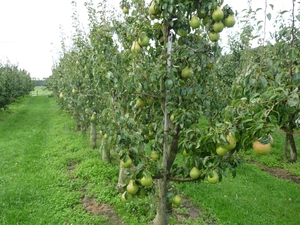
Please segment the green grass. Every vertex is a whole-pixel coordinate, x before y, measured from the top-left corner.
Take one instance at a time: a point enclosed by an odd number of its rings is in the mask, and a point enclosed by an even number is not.
[[[76,124],[69,115],[61,111],[52,98],[48,98],[47,94],[39,96],[29,96],[19,99],[9,107],[9,111],[0,112],[0,215],[0,224],[113,224],[112,216],[102,215],[92,215],[85,211],[81,201],[84,196],[95,197],[95,202],[108,204],[124,225],[149,225],[155,214],[155,198],[151,196],[141,199],[136,198],[132,201],[126,204],[120,201],[120,195],[115,189],[118,177],[118,165],[102,162],[99,151],[88,148],[88,137],[75,131]],[[201,209],[201,217],[196,220],[170,218],[170,224],[176,224],[180,223],[185,225],[210,224],[209,220],[218,225],[229,224],[300,224],[300,186],[289,181],[276,178],[266,172],[262,172],[256,165],[245,164],[237,169],[237,178],[226,177],[220,184],[212,185],[204,181],[193,183],[182,183],[177,185],[183,195],[183,201],[189,200],[197,207]],[[275,142],[270,155],[258,157],[250,152],[246,154],[246,159],[254,159],[271,166],[278,166],[299,175],[299,163],[289,164],[281,160],[283,156],[282,148],[284,137],[279,133],[273,135]],[[181,206],[175,211],[188,215],[187,209]],[[296,139],[298,146],[300,140]]]
[[[33,91],[29,94],[32,96],[47,96],[52,93],[50,92],[52,91],[47,90],[45,87],[41,86],[36,86],[34,90],[35,91]]]
[[[294,163],[289,163],[285,161],[284,160],[284,154],[285,136],[282,132],[278,130],[276,133],[272,134],[274,141],[273,145],[269,154],[261,156],[256,154],[252,151],[247,151],[245,154],[247,160],[254,160],[271,167],[276,167],[284,169],[292,174],[297,176],[300,177],[300,162],[299,158],[298,161]],[[295,135],[294,138],[295,138],[295,142],[298,152],[298,158],[300,157],[299,152],[300,144],[300,140],[299,136]]]
[[[109,164],[102,162],[99,151],[88,148],[88,137],[75,130],[76,125],[69,115],[61,111],[52,98],[45,96],[30,96],[20,99],[10,106],[10,111],[0,111],[0,152],[1,156],[0,165],[0,218],[1,224],[86,224],[113,224],[109,215],[92,215],[85,211],[81,201],[84,196],[95,196],[97,204],[105,203],[110,205],[117,216],[121,217],[124,224],[149,224],[149,218],[154,214],[151,198],[146,201],[138,199],[128,204],[121,202],[120,194],[115,189],[117,182],[119,165]],[[137,212],[139,216],[135,217]],[[70,165],[74,166],[73,170]]]
[[[1,224],[59,224],[66,223],[67,221],[80,224],[99,223],[104,218],[92,217],[84,211],[80,203],[82,195],[81,189],[83,185],[80,180],[71,182],[67,165],[72,161],[80,161],[90,157],[97,157],[98,153],[86,148],[86,137],[72,131],[71,129],[75,126],[70,118],[59,110],[53,100],[43,96],[37,97],[26,97],[10,106],[10,113],[1,112],[0,116],[2,119],[0,123],[0,152],[1,156],[0,167],[0,218]]]
[[[300,186],[287,180],[278,179],[265,172],[262,172],[257,166],[246,164],[237,169],[237,178],[228,177],[223,179],[223,181],[214,185],[204,181],[198,183],[180,184],[179,186],[185,195],[192,199],[193,203],[204,209],[208,209],[214,215],[218,222],[217,224],[260,224],[264,225],[287,224],[300,224],[299,212],[300,208]]]

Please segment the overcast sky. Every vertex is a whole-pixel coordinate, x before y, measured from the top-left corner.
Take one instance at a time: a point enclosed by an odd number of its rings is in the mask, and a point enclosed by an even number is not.
[[[54,60],[57,59],[57,53],[60,49],[61,33],[60,27],[62,27],[67,36],[72,30],[72,15],[73,11],[72,7],[71,0],[48,0],[44,1],[38,0],[0,0],[0,60],[3,64],[8,60],[14,64],[18,64],[19,68],[27,70],[33,78],[38,78],[42,79],[51,75],[51,70]],[[285,8],[291,8],[292,0],[269,0],[267,4],[275,4],[275,11]],[[238,11],[247,8],[247,4],[248,0],[225,0],[225,4],[228,4]],[[78,7],[78,11],[80,15],[79,19],[83,24],[86,17],[86,11],[84,5],[85,0],[76,0]],[[264,9],[265,1],[261,0],[252,0],[252,8],[260,7]],[[108,0],[109,4],[115,5],[118,11],[119,0]],[[100,0],[94,0],[95,3],[102,1]]]

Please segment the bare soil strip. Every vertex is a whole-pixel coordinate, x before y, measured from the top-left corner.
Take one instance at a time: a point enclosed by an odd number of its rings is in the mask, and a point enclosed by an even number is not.
[[[251,160],[252,161],[248,161],[252,164],[254,164],[260,167],[262,170],[267,172],[276,177],[281,179],[290,180],[294,182],[295,183],[300,184],[300,178],[288,172],[281,168],[275,167],[270,167],[255,161]]]

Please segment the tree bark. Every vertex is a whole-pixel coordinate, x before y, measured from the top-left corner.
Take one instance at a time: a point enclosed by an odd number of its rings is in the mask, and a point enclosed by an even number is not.
[[[127,176],[127,169],[122,167],[121,165],[120,167],[119,174],[118,183],[116,188],[120,193],[123,192],[123,186],[125,185],[125,181]]]
[[[292,129],[288,130],[284,130],[286,131],[285,145],[284,150],[284,160],[291,162],[296,162],[297,160],[297,150],[294,138],[294,133]],[[288,154],[289,152],[289,156]]]
[[[297,160],[297,151],[294,138],[293,131],[292,132],[288,134],[288,136],[290,147],[290,162],[296,162]]]
[[[171,204],[167,202],[167,178],[166,180],[165,177],[162,179],[158,179],[157,184],[158,202],[157,208],[156,215],[153,221],[153,225],[167,225],[172,212]]]
[[[110,163],[111,161],[110,153],[110,149],[108,148],[103,148],[102,151],[102,159],[105,163],[106,162]]]
[[[106,162],[110,163],[111,162],[110,147],[109,149],[107,145],[105,145],[105,141],[106,141],[102,136],[101,142],[99,148],[99,152],[100,150],[101,156],[103,161]]]
[[[167,167],[167,171],[171,171],[170,170],[176,157],[178,150],[178,145],[179,137],[180,127],[179,125],[176,129],[176,133],[172,138],[172,142],[170,146],[170,149],[168,158]]]
[[[285,141],[284,154],[284,160],[287,161],[288,159],[288,149],[289,143],[288,134],[286,133]]]
[[[90,133],[90,147],[94,149],[96,148],[97,132],[96,128],[96,124],[92,122],[90,124],[90,130],[91,128]]]
[[[162,174],[162,178],[157,181],[158,201],[157,209],[156,211],[156,215],[153,221],[153,225],[167,225],[172,211],[172,207],[171,203],[167,201],[168,185],[168,181],[169,169],[171,165],[168,165],[169,158],[170,156],[168,138],[169,140],[169,135],[170,121],[167,106],[168,105],[167,96],[169,92],[165,85],[165,81],[171,72],[171,62],[172,40],[172,36],[168,34],[168,26],[166,23],[164,34],[164,40],[168,43],[167,52],[168,57],[167,62],[167,74],[161,81],[161,85],[162,101],[161,105],[164,115],[164,128],[163,151],[163,158],[162,165],[163,169]]]
[[[297,152],[295,143],[294,138],[293,131],[294,127],[293,126],[295,119],[295,114],[290,114],[289,117],[289,128],[290,128],[288,133],[288,140],[291,148],[290,149],[290,162],[296,162],[297,158]],[[294,46],[295,34],[295,1],[291,1],[293,2],[292,9],[292,18],[291,35],[291,39],[290,44],[291,50]],[[292,59],[290,59],[289,61],[289,65],[290,83],[294,82],[293,81],[294,73],[293,67],[294,68]]]
[[[81,131],[82,129],[82,128],[81,124],[79,120],[77,120],[77,125],[76,123],[77,131]]]
[[[74,110],[73,114],[76,119],[76,127],[77,131],[81,131],[82,129],[82,124],[80,118],[80,117],[75,109]]]

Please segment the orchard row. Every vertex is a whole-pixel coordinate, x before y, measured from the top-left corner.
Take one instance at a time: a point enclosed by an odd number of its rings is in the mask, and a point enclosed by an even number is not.
[[[117,155],[120,162],[120,175],[117,187],[121,193],[120,197],[125,203],[137,196],[141,196],[157,194],[157,212],[154,224],[167,224],[167,213],[171,211],[172,205],[180,204],[179,192],[173,182],[200,182],[204,180],[213,184],[221,181],[223,176],[229,173],[235,175],[235,169],[241,162],[239,152],[253,149],[259,154],[266,154],[270,151],[272,139],[271,134],[277,127],[274,117],[278,114],[272,111],[277,103],[273,101],[266,103],[260,92],[255,93],[247,88],[250,77],[264,76],[248,66],[242,66],[248,69],[240,72],[250,76],[229,77],[220,67],[221,48],[217,44],[218,38],[211,38],[222,31],[224,27],[230,28],[236,23],[232,9],[227,5],[223,6],[217,0],[185,1],[154,0],[149,4],[136,0],[128,1],[122,0],[120,5],[124,12],[123,16],[113,16],[105,11],[105,2],[99,5],[99,10],[95,10],[92,3],[87,4],[89,23],[89,31],[87,35],[81,31],[77,17],[73,17],[76,31],[73,37],[73,46],[68,49],[63,41],[61,57],[53,69],[53,74],[48,81],[48,86],[54,93],[60,106],[69,112],[77,122],[77,129],[86,132],[90,129],[90,144],[92,148],[100,147],[102,160],[111,161],[112,155]],[[201,125],[201,119],[209,121],[208,125]]]
[[[32,91],[34,87],[34,83],[32,81],[30,77],[30,75],[27,71],[19,69],[17,66],[8,63],[6,64],[0,65],[0,109],[5,108],[17,98],[28,94]]]

